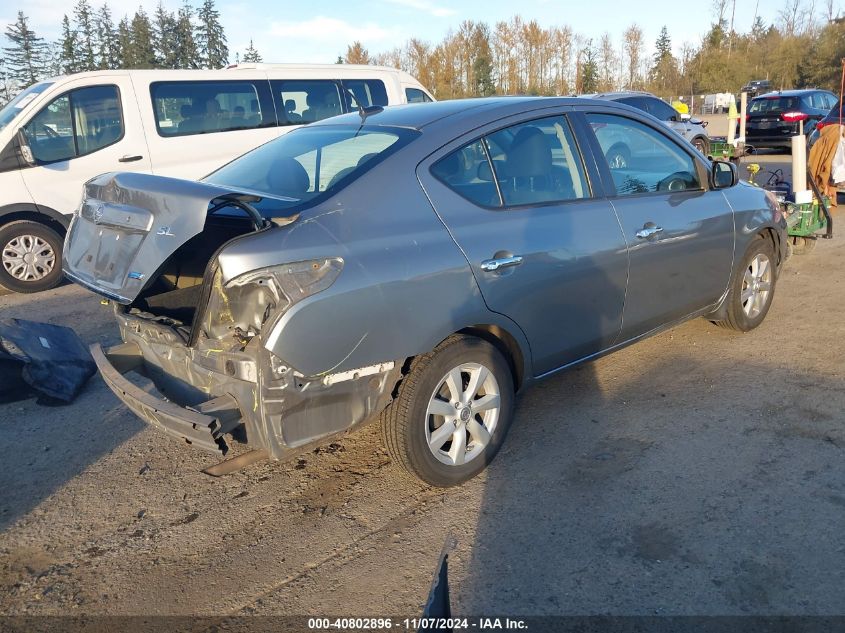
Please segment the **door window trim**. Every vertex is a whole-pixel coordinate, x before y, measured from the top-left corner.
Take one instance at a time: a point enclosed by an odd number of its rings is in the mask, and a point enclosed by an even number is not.
[[[94,154],[120,142],[125,138],[126,130],[125,120],[121,89],[119,85],[112,83],[92,84],[72,87],[51,98],[45,105],[34,113],[26,123],[22,123],[18,129],[25,128],[47,108],[58,99],[68,95],[68,105],[71,122],[74,156],[50,161],[38,160],[38,164],[32,167],[37,167],[70,161]],[[73,92],[89,88],[101,88],[110,87],[115,88],[117,95],[117,104],[120,110],[121,133],[115,140],[92,151],[80,154],[78,146],[76,121],[73,115],[73,101],[72,96]],[[25,163],[24,167],[31,167]]]

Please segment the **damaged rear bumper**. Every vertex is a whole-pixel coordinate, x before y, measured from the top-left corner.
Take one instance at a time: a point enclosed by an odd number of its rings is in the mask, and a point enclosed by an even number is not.
[[[124,343],[105,352],[99,344],[92,345],[90,350],[102,378],[115,395],[131,410],[143,420],[170,435],[182,439],[193,446],[212,452],[224,455],[228,452],[228,446],[223,436],[240,424],[241,415],[236,402],[231,396],[218,397],[192,408],[182,407],[148,393],[128,380],[123,374],[143,368],[143,359],[140,348],[135,343]]]

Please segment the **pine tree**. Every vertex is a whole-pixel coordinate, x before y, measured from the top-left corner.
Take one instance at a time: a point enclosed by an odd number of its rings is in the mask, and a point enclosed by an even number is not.
[[[252,38],[250,42],[249,46],[243,56],[242,61],[245,63],[260,63],[263,61],[261,56],[258,52],[254,47]]]
[[[148,69],[156,67],[156,54],[153,42],[153,29],[149,19],[141,6],[132,19],[130,27],[131,43],[126,68],[135,68]]]
[[[103,69],[115,69],[120,67],[120,49],[117,32],[115,28],[110,9],[105,2],[100,9],[96,17],[96,51],[98,68]]]
[[[79,71],[78,48],[78,34],[71,26],[68,16],[65,14],[62,21],[61,36],[58,42],[58,59],[57,63],[59,74],[71,74]]]
[[[15,84],[17,89],[23,89],[36,82],[42,77],[47,69],[48,59],[48,48],[43,39],[37,36],[28,26],[28,19],[22,11],[18,11],[16,21],[6,27],[6,37],[12,46],[3,49],[5,53],[5,63],[7,70],[8,78]]]
[[[131,52],[132,44],[131,30],[128,17],[124,16],[118,24],[117,33],[118,63],[117,68],[129,68],[129,57]]]
[[[175,43],[175,33],[177,21],[173,13],[167,11],[162,2],[159,2],[155,15],[155,21],[153,26],[154,36],[154,45],[159,66],[170,69],[177,68],[177,62],[176,58],[177,54]]]
[[[193,13],[193,8],[186,2],[178,11],[173,36],[173,43],[175,54],[175,68],[191,69],[200,67],[196,43],[194,36],[194,28],[191,20]]]
[[[228,62],[229,55],[225,33],[220,21],[219,13],[215,7],[214,0],[205,0],[197,13],[199,23],[196,28],[196,39],[201,65],[206,68],[213,69],[225,66]]]
[[[581,69],[581,87],[579,92],[583,94],[593,93],[597,91],[599,78],[598,65],[596,59],[596,55],[591,38],[587,43],[583,51],[583,61]]]
[[[79,49],[78,54],[79,63],[78,65],[80,70],[95,70],[97,66],[95,55],[94,43],[95,39],[95,25],[91,6],[88,0],[79,0],[74,8],[74,15],[77,28]]]
[[[661,96],[668,96],[668,92],[676,85],[679,75],[678,66],[677,61],[672,53],[671,39],[668,33],[666,26],[664,26],[655,44],[654,64],[650,73],[650,78],[653,90]]]

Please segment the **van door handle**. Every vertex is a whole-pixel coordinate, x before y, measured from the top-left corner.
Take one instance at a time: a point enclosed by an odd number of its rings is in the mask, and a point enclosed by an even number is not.
[[[636,232],[636,237],[642,239],[647,239],[657,234],[662,233],[664,229],[651,223],[647,223],[643,228]]]
[[[135,162],[143,159],[143,155],[124,155],[117,160],[122,163]]]
[[[510,256],[507,257],[485,260],[481,262],[481,269],[486,272],[494,272],[504,268],[520,265],[523,261],[523,256]]]

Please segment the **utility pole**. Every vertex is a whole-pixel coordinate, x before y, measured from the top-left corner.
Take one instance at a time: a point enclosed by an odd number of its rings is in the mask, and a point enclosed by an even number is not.
[[[736,4],[736,0],[732,0],[732,11],[729,32],[728,34],[729,42],[728,58],[730,58],[732,49],[733,38],[734,26],[734,21]]]

